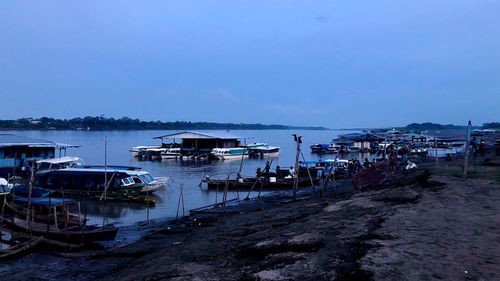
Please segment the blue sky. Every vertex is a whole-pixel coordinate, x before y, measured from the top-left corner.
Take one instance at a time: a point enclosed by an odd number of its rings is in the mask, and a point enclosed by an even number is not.
[[[18,1],[2,0],[0,4],[0,119],[47,116],[61,118],[85,116],[129,117],[147,120],[173,121],[177,120],[276,124],[319,125],[333,128],[394,126],[427,121],[442,123],[466,124],[469,119],[475,124],[500,120],[500,1],[429,0],[407,1],[392,0],[308,1],[279,0],[161,1]]]

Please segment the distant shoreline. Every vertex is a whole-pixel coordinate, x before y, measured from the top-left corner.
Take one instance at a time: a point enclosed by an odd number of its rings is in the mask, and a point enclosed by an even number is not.
[[[64,119],[58,119],[43,117],[38,119],[32,118],[23,118],[15,120],[0,120],[0,131],[11,130],[65,130],[88,131],[111,131],[144,130],[328,130],[328,128],[317,126],[292,126],[271,124],[271,125],[258,124],[232,123],[200,122],[178,121],[170,121],[166,122],[158,121],[143,121],[126,117],[119,118],[91,117],[87,116],[82,118]]]

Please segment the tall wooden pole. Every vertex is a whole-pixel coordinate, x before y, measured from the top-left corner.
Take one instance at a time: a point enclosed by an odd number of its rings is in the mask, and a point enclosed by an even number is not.
[[[464,158],[464,166],[463,177],[465,178],[467,177],[468,165],[468,157],[469,151],[470,135],[471,125],[471,121],[468,121],[468,123],[466,137],[465,151]]]
[[[104,189],[105,187],[104,194],[104,200],[108,199],[107,198],[107,185],[108,187],[107,178],[107,136],[105,136],[104,149],[104,163],[105,175],[104,173],[105,178],[105,182]]]
[[[303,137],[297,134],[293,134],[295,142],[296,142],[296,155],[294,171],[293,177],[294,182],[293,183],[293,196],[295,200],[296,196],[296,195],[298,187],[298,176],[299,162],[300,150],[300,146],[302,142],[301,138]]]
[[[436,167],[438,167],[438,148],[437,141],[437,137],[434,138],[435,153],[436,163]]]

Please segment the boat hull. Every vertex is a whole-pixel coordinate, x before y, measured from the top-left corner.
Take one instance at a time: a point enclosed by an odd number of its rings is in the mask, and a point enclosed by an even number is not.
[[[28,227],[30,228],[32,235],[68,243],[75,244],[82,244],[99,241],[111,241],[115,239],[119,228],[109,226],[100,227],[96,226],[70,226],[66,228],[59,229],[55,229],[53,225],[47,228],[47,224],[34,222],[30,222],[29,227],[25,219],[13,218],[11,219],[1,219],[10,228],[16,231],[21,231],[19,232],[27,231]]]
[[[252,189],[256,191],[263,190],[276,190],[293,189],[294,182],[293,178],[276,179],[263,177],[259,179],[255,178],[247,178],[226,180],[222,179],[205,179],[201,181],[206,184],[209,190],[215,190],[213,189],[223,190],[227,184],[229,190],[248,190]],[[298,186],[300,187],[311,186],[311,179],[308,177],[302,177],[298,179]],[[313,185],[318,183],[317,178],[312,180]]]

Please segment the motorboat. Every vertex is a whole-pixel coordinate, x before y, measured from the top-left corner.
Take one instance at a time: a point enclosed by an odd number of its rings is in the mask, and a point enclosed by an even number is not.
[[[116,170],[97,168],[67,168],[63,169],[41,171],[36,173],[34,179],[34,186],[37,187],[56,191],[64,195],[72,196],[101,197],[129,198],[135,196],[142,191],[144,184],[135,182],[133,178],[126,172],[122,170]]]
[[[47,159],[36,161],[36,171],[51,170],[60,169],[72,167],[83,167],[86,165],[85,164],[81,158],[77,157],[67,156],[62,157]]]
[[[261,144],[254,146],[250,146],[248,147],[249,153],[250,156],[255,157],[261,158],[268,157],[275,157],[279,156],[280,151],[280,147],[275,146],[271,146],[266,143],[262,144]]]
[[[161,148],[161,146],[134,146],[133,148],[129,150],[131,153],[133,157],[139,157],[141,152],[144,152],[148,150],[149,149]]]
[[[244,147],[238,147],[234,148],[215,148],[211,150],[211,156],[216,159],[221,160],[229,160],[240,159],[243,157],[248,157],[248,149]]]
[[[162,160],[165,159],[177,159],[181,157],[181,148],[179,147],[171,147],[173,148],[168,148],[160,151],[160,156]]]

